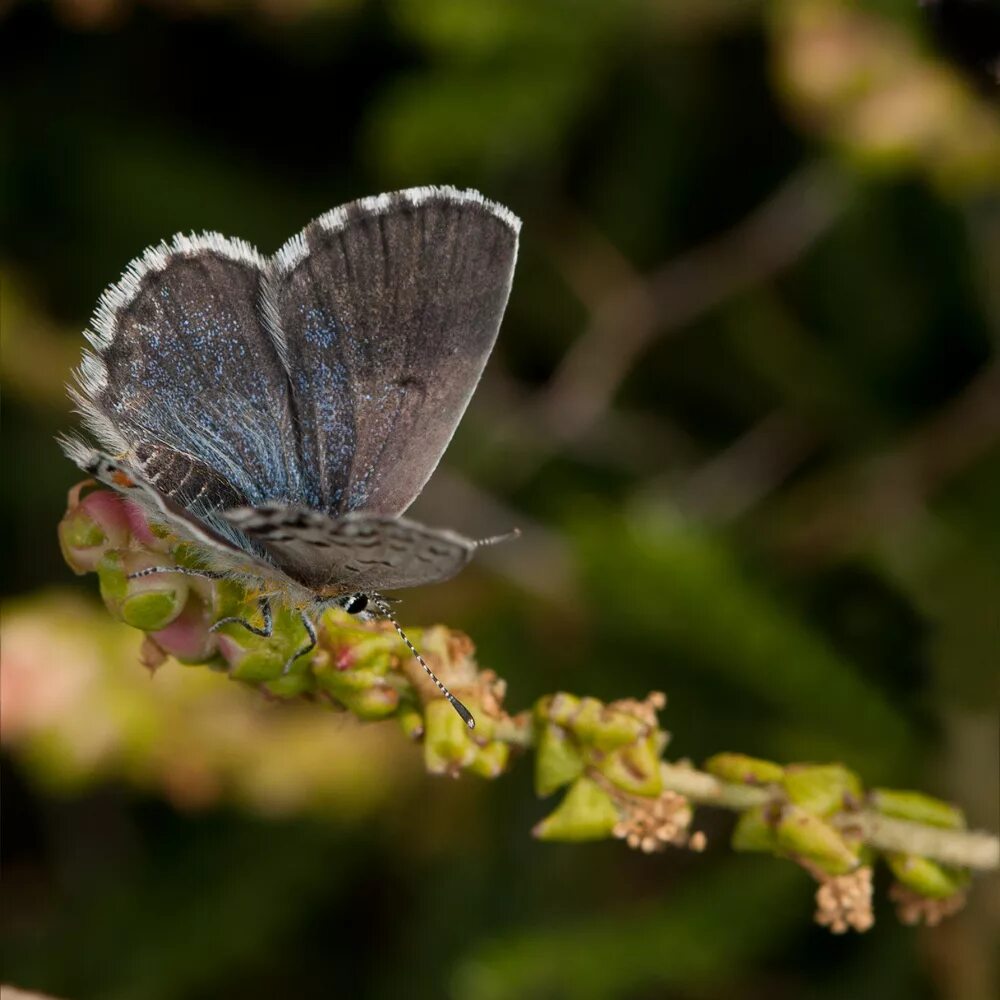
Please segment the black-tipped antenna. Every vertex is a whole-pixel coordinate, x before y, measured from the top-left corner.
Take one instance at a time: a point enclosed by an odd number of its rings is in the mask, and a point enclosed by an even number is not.
[[[372,602],[378,609],[393,625],[398,634],[409,650],[470,730],[475,729],[475,720],[471,713],[462,702],[458,700],[434,673],[422,656],[409,639],[393,616],[390,608],[385,599],[378,595],[369,595]]]
[[[505,533],[477,540],[474,543],[477,548],[484,547],[488,547],[518,538],[522,533],[520,528],[516,527]]]

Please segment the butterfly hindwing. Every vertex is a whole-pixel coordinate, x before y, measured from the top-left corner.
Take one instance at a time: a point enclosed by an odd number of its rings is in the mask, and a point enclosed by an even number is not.
[[[469,561],[477,544],[452,531],[432,529],[407,519],[351,512],[338,519],[306,508],[270,505],[260,508],[243,508],[224,512],[224,517],[236,528],[262,547],[288,574],[306,586],[332,594],[386,590],[442,581],[458,573]]]
[[[214,561],[222,560],[229,564],[236,562],[260,569],[271,575],[275,572],[262,558],[263,552],[254,553],[251,543],[224,520],[207,520],[194,514],[144,479],[141,472],[87,445],[77,438],[63,437],[60,442],[64,450],[81,469],[137,504],[156,522],[161,523],[180,536],[201,546]]]

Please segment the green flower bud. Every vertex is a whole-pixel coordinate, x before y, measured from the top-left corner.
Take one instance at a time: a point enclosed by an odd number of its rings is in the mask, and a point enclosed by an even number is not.
[[[817,816],[795,805],[790,805],[783,808],[776,827],[777,843],[783,853],[803,858],[830,875],[843,875],[855,869],[859,862],[858,854],[838,831]]]
[[[364,632],[364,639],[348,645],[341,630],[333,637],[329,637],[327,648],[313,659],[312,670],[317,685],[358,716],[367,720],[379,720],[393,714],[398,709],[400,700],[399,692],[386,681],[392,660],[383,636]]]
[[[378,677],[368,686],[341,699],[347,708],[364,721],[378,721],[391,716],[399,706],[399,692],[387,685],[382,677]]]
[[[434,698],[425,705],[425,727],[424,748],[425,766],[430,774],[456,774],[461,769],[468,767],[475,759],[477,748],[466,725],[444,698]]]
[[[359,670],[372,672],[384,677],[391,669],[394,660],[399,658],[396,636],[380,632],[376,633],[359,627],[354,619],[335,609],[330,609],[323,614],[321,626],[326,638],[325,646],[330,652],[330,669],[343,673]]]
[[[608,793],[590,778],[580,777],[573,783],[557,808],[533,828],[533,835],[540,840],[555,841],[583,841],[608,838],[619,819],[619,812]]]
[[[911,791],[876,788],[869,793],[869,801],[872,807],[881,814],[892,817],[949,829],[964,829],[966,825],[964,813],[954,805],[922,793]]]
[[[585,697],[579,700],[576,709],[566,723],[571,730],[581,743],[594,745],[601,727],[604,705],[597,699],[590,697]]]
[[[257,684],[276,680],[281,677],[286,658],[282,650],[270,644],[266,641],[238,643],[233,636],[220,634],[218,641],[220,650],[230,667],[229,674],[232,679],[251,684]]]
[[[73,571],[79,575],[95,570],[97,565],[107,548],[108,537],[102,529],[84,510],[77,508],[77,510],[68,512],[58,526],[58,536],[63,557]]]
[[[570,694],[561,692],[542,698],[536,705],[536,711],[541,718],[548,719],[565,728],[570,728],[572,720],[580,705],[580,699]]]
[[[455,691],[459,692],[461,699],[472,714],[476,723],[473,738],[476,743],[482,746],[493,741],[497,730],[497,719],[484,711],[478,699],[478,694],[465,692],[456,687]]]
[[[921,856],[901,853],[885,853],[885,860],[896,878],[903,885],[924,897],[935,898],[945,898],[953,896],[969,883],[968,871],[946,867]]]
[[[704,766],[707,771],[721,780],[751,785],[762,785],[781,782],[785,771],[779,764],[738,753],[719,753],[708,759]]]
[[[129,579],[130,574],[157,564],[163,560],[158,554],[135,550],[105,552],[97,567],[102,598],[113,615],[131,626],[151,633],[164,628],[180,615],[187,601],[189,589],[185,577],[179,574],[159,573],[135,579]]]
[[[578,747],[569,734],[562,726],[544,723],[536,726],[535,784],[536,793],[540,796],[546,796],[566,784],[576,779],[582,773],[584,766],[583,758]]]
[[[416,741],[422,738],[424,734],[424,718],[422,713],[412,706],[402,707],[398,713],[397,717],[405,735],[411,740]]]
[[[261,686],[271,695],[278,698],[289,699],[312,693],[316,687],[316,681],[311,671],[304,669],[297,671],[293,669],[286,675],[280,676],[276,679],[266,682]]]
[[[309,656],[299,658],[293,662],[287,676],[283,672],[290,656],[306,644],[308,636],[296,613],[289,608],[279,607],[273,610],[272,633],[270,637],[257,636],[237,622],[226,623],[215,633],[218,649],[228,664],[230,678],[250,684],[277,682],[309,671]],[[258,626],[263,622],[256,604],[247,603],[235,609],[234,614]],[[280,684],[275,694],[282,690]]]
[[[209,631],[213,620],[210,610],[202,600],[192,592],[181,614],[164,628],[150,633],[150,637],[159,649],[183,663],[192,664],[202,664],[216,657],[217,651],[216,636]]]
[[[659,795],[662,790],[662,775],[656,737],[652,734],[645,739],[620,748],[609,754],[595,764],[599,770],[618,787],[631,794],[653,797]]]
[[[508,744],[497,741],[492,741],[477,749],[474,759],[466,768],[469,772],[488,779],[496,778],[505,772],[510,759],[510,748]]]
[[[774,823],[770,818],[773,806],[762,806],[748,808],[740,815],[733,832],[730,843],[735,851],[775,853],[779,847]]]
[[[608,709],[604,709],[592,734],[591,741],[598,750],[609,751],[632,744],[639,739],[648,728],[643,722],[628,713]]]
[[[852,772],[840,764],[820,765],[787,765],[781,782],[789,800],[816,815],[826,817],[847,807],[860,805],[863,792],[860,779]]]
[[[58,537],[64,558],[74,572],[81,574],[95,570],[107,550],[126,547],[129,537],[129,522],[122,499],[108,489],[91,492],[80,501],[78,485],[70,492],[69,507],[58,528]]]

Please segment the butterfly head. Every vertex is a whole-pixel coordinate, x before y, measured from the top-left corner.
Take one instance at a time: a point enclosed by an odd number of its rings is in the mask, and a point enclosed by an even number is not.
[[[360,593],[355,593],[343,599],[342,608],[349,614],[354,615],[358,614],[367,609],[369,602],[368,594]]]

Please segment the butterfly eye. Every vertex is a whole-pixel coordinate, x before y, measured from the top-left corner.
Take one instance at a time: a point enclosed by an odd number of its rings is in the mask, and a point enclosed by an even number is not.
[[[344,605],[344,610],[348,613],[353,615],[359,613],[367,608],[368,604],[368,598],[364,593],[360,593],[350,596]]]

